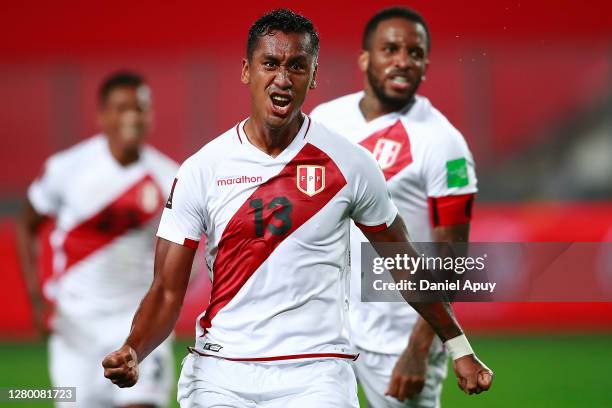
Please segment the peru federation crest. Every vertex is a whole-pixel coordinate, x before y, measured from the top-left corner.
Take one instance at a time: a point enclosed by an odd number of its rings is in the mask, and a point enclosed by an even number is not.
[[[299,165],[297,168],[297,179],[296,181],[298,189],[305,194],[309,196],[313,196],[321,192],[325,187],[325,167],[317,165]]]
[[[402,143],[392,140],[384,138],[379,138],[376,143],[373,152],[375,158],[382,170],[384,170],[390,167],[395,163],[397,159],[402,146]]]

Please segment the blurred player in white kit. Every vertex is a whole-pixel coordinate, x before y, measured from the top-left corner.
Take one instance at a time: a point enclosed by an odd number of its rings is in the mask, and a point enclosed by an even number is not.
[[[380,11],[369,20],[363,34],[362,50],[358,63],[365,76],[364,91],[344,96],[318,106],[312,112],[313,118],[371,151],[384,173],[391,196],[406,224],[412,240],[416,242],[467,242],[472,205],[477,189],[473,158],[463,137],[427,99],[416,94],[428,66],[431,40],[427,24],[419,14],[410,9],[396,7]],[[360,244],[368,240],[354,224],[351,229],[351,298],[350,313],[351,339],[360,354],[354,365],[358,379],[364,388],[370,407],[406,407],[433,408],[439,406],[442,384],[447,372],[447,356],[441,343],[427,323],[407,304],[375,302],[361,302],[361,278]]]
[[[35,320],[40,324],[44,301],[38,287],[36,240],[37,230],[47,217],[55,219],[55,228],[51,236],[53,252],[53,275],[44,288],[45,294],[55,305],[49,344],[49,362],[52,385],[58,387],[76,387],[76,403],[59,403],[58,406],[145,408],[167,406],[174,379],[174,368],[170,339],[161,344],[141,367],[141,380],[135,388],[119,389],[103,379],[100,361],[105,354],[120,346],[129,332],[132,317],[153,279],[153,253],[155,229],[178,167],[175,162],[143,142],[152,123],[151,91],[139,74],[120,71],[105,80],[100,87],[98,96],[99,122],[102,132],[50,157],[46,162],[43,173],[30,185],[19,229],[19,245],[23,269],[34,308]]]

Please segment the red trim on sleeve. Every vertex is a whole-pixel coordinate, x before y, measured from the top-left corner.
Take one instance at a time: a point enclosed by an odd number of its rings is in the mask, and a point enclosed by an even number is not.
[[[185,237],[183,244],[183,246],[193,249],[197,249],[199,244],[199,241],[193,240],[186,238]]]
[[[386,230],[388,227],[385,223],[377,225],[371,226],[364,225],[359,223],[355,222],[356,226],[362,231],[365,233],[369,232],[371,233],[380,232]]]
[[[475,194],[470,192],[470,194],[446,196],[444,197],[429,197],[428,202],[429,206],[430,220],[432,227],[458,225],[468,223],[472,218],[472,210]]]

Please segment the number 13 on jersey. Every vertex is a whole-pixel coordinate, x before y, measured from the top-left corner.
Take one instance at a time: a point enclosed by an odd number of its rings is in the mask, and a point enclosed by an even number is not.
[[[282,235],[288,232],[291,228],[292,224],[291,215],[293,208],[291,201],[286,196],[278,196],[280,197],[275,197],[266,205],[263,199],[258,198],[250,200],[249,206],[254,209],[254,217],[255,233],[256,237],[263,237],[266,229],[270,231],[274,235]],[[270,211],[274,218],[281,222],[276,223],[270,222],[269,215],[265,221],[264,218],[264,206]]]

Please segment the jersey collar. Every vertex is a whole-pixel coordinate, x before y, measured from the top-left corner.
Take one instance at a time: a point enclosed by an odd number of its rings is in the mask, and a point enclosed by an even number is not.
[[[278,156],[274,157],[267,154],[252,144],[249,140],[244,130],[244,127],[249,117],[237,124],[236,129],[238,142],[243,146],[258,155],[266,158],[269,160],[279,160],[279,158],[283,157],[302,148],[306,142],[311,123],[311,119],[308,115],[304,114],[304,120],[296,136],[291,142]]]

